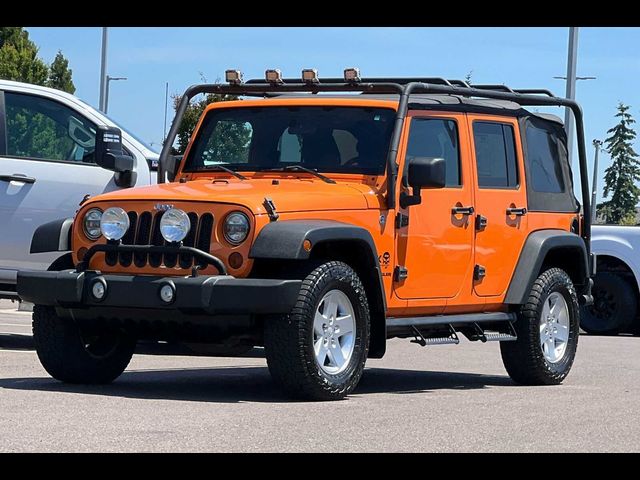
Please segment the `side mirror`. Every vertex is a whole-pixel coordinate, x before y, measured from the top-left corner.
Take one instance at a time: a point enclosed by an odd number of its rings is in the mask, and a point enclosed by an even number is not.
[[[400,196],[400,206],[404,208],[421,203],[420,189],[442,188],[446,186],[446,164],[444,158],[414,157],[409,160],[407,179],[409,185],[413,190],[412,196],[403,192]]]
[[[95,155],[95,161],[102,168],[115,172],[114,178],[117,185],[121,187],[130,187],[135,185],[137,175],[134,169],[134,158],[125,154],[122,145],[122,138],[120,129],[114,127],[98,126],[96,134]]]

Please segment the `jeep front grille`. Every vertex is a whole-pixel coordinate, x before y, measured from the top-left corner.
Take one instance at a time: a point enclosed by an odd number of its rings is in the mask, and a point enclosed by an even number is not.
[[[184,269],[189,269],[195,264],[192,254],[177,254],[171,253],[161,254],[153,253],[149,254],[138,252],[106,252],[105,257],[105,263],[110,266],[118,265],[125,267],[133,265],[142,268],[148,265],[155,268],[162,266],[172,268],[177,265]],[[139,214],[134,211],[128,211],[130,227],[121,242],[126,245],[146,245],[163,246],[167,244],[160,233],[160,220],[163,212],[153,212],[145,211]],[[198,214],[194,212],[188,213],[191,224],[191,228],[183,242],[183,245],[197,248],[208,253],[210,249],[214,222],[214,216],[210,213]]]

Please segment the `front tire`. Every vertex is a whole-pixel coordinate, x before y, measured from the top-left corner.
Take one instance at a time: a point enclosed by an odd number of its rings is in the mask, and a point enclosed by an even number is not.
[[[33,312],[33,336],[38,358],[45,369],[53,378],[67,383],[82,384],[104,384],[112,382],[123,372],[131,360],[136,344],[135,338],[119,332],[109,332],[91,336],[83,335],[74,320],[58,317],[53,308],[35,304]]]
[[[369,347],[370,317],[366,294],[360,279],[354,270],[344,262],[333,261],[317,266],[303,281],[296,305],[289,315],[266,318],[264,328],[264,345],[269,370],[274,381],[291,397],[312,400],[335,400],[343,398],[354,390],[362,375]]]
[[[568,374],[573,363],[577,349],[579,330],[579,308],[576,291],[570,278],[566,272],[558,268],[551,268],[542,273],[535,281],[526,302],[521,308],[514,326],[518,339],[512,342],[501,342],[500,346],[504,365],[511,378],[518,383],[526,385],[547,385],[560,384]]]

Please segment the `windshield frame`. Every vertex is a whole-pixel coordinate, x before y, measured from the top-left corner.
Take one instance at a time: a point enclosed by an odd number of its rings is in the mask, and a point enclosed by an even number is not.
[[[177,175],[186,174],[200,176],[223,173],[209,168],[194,168],[189,166],[192,153],[197,146],[199,140],[208,115],[214,111],[227,110],[236,110],[240,108],[256,108],[265,109],[281,107],[302,108],[308,107],[323,108],[383,109],[388,110],[389,118],[389,127],[382,145],[379,171],[374,172],[363,170],[359,171],[355,169],[327,169],[311,164],[307,165],[301,164],[318,172],[332,176],[380,176],[386,174],[387,166],[386,160],[391,145],[394,127],[393,123],[397,114],[398,102],[391,100],[371,99],[353,96],[352,98],[342,98],[318,96],[314,98],[280,98],[253,100],[255,99],[236,100],[209,104],[200,118],[181,162],[180,170]],[[242,173],[271,174],[285,173],[284,167],[299,164],[287,162],[269,164],[256,168],[256,163],[245,164],[238,162],[236,163],[219,163]],[[301,170],[295,173],[305,173]]]

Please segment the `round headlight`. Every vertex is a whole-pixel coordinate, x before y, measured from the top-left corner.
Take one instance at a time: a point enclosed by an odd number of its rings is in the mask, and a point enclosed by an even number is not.
[[[116,207],[110,207],[103,212],[100,223],[100,228],[102,233],[107,240],[120,240],[126,233],[130,225],[130,221],[128,215],[122,208]]]
[[[97,240],[101,235],[101,231],[100,222],[101,224],[102,211],[96,208],[92,208],[86,212],[83,221],[83,227],[84,233],[87,238],[91,240]]]
[[[171,242],[173,243],[182,241],[186,237],[190,230],[191,224],[189,217],[183,210],[172,208],[164,213],[160,221],[160,230],[163,237],[167,242]]]
[[[249,221],[246,215],[240,212],[231,212],[226,218],[223,227],[223,232],[226,240],[230,243],[236,245],[244,241],[248,235],[250,227]]]

